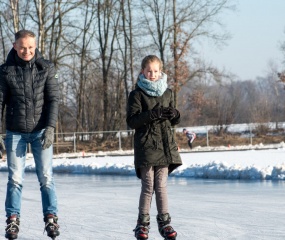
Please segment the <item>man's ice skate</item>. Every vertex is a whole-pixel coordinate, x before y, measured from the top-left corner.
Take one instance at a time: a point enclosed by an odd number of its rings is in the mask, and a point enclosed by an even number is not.
[[[137,239],[138,240],[144,240],[148,239],[149,228],[150,218],[148,214],[140,214],[137,221],[137,225],[136,227],[133,231],[135,232],[135,236]]]
[[[170,226],[171,218],[169,214],[170,213],[165,213],[167,214],[163,214],[157,215],[157,219],[158,227],[159,232],[164,239],[167,240],[175,240],[177,236],[177,232]]]
[[[57,223],[58,218],[54,215],[50,214],[44,217],[45,227],[45,231],[47,232],[47,236],[52,237],[50,238],[54,239],[61,234],[58,229],[59,229],[59,225]]]
[[[18,219],[16,215],[13,215],[6,219],[6,221],[7,225],[5,229],[6,232],[5,237],[6,238],[10,240],[17,239],[18,235],[20,222],[19,217]]]

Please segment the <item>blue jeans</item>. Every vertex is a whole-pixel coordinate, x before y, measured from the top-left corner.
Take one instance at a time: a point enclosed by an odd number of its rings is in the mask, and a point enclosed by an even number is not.
[[[50,147],[44,150],[42,148],[41,139],[44,129],[41,131],[30,133],[26,133],[12,132],[7,130],[5,142],[7,155],[8,173],[8,179],[6,199],[5,203],[6,217],[10,217],[12,215],[16,215],[20,217],[23,181],[24,177],[27,148],[27,144],[30,143],[35,163],[36,172],[40,186],[42,202],[43,215],[52,214],[57,215],[57,199],[55,191],[52,168],[53,146]]]

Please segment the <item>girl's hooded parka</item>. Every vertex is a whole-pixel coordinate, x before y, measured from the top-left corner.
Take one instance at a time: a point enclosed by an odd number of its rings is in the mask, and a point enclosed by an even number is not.
[[[174,138],[172,127],[180,122],[180,115],[170,121],[171,120],[152,120],[151,115],[151,111],[158,103],[164,107],[174,107],[173,94],[172,90],[168,88],[165,91],[162,96],[150,96],[137,86],[136,89],[131,92],[128,99],[127,124],[133,129],[135,129],[134,140],[134,160],[137,177],[141,179],[140,172],[140,167],[157,166],[168,166],[169,174],[176,168],[182,164],[177,145]]]

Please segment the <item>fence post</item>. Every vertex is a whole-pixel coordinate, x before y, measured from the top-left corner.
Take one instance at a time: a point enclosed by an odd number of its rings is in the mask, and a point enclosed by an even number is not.
[[[74,143],[74,153],[76,153],[76,136],[74,131],[73,136],[74,141],[73,139]]]
[[[252,129],[251,124],[249,125],[250,131],[250,143],[252,146]]]
[[[209,140],[208,129],[206,125],[206,129],[207,143],[207,148],[209,145]]]
[[[121,131],[119,131],[119,150],[122,150],[121,145]]]

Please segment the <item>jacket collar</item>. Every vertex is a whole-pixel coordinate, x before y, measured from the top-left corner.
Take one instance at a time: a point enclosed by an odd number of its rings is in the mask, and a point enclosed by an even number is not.
[[[25,67],[38,62],[43,62],[40,60],[44,58],[43,57],[39,51],[40,50],[36,49],[35,54],[35,55],[29,62],[25,61],[18,57],[16,50],[13,48],[12,48],[9,53],[7,57],[6,64],[8,66],[18,66]]]

